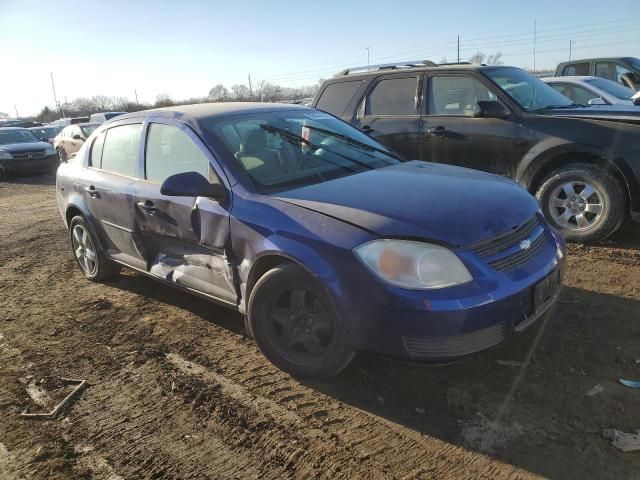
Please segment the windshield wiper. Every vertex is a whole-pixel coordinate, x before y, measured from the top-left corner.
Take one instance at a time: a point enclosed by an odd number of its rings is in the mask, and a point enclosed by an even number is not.
[[[323,146],[319,146],[314,144],[302,137],[292,133],[285,129],[268,125],[261,125],[260,127],[264,130],[271,133],[277,133],[285,137],[289,141],[302,142],[306,144],[310,147],[315,150],[323,149],[329,152],[339,156],[347,160],[371,170],[376,168],[365,162],[360,161],[334,151]],[[339,163],[326,158],[322,158],[333,164],[353,172],[357,171]]]
[[[309,125],[305,125],[305,128],[311,129],[344,141],[345,143],[363,148],[364,150],[375,151],[391,157],[397,160],[402,161],[402,159],[397,156],[389,151],[375,147],[359,141],[350,137],[349,136],[318,127],[313,126]]]
[[[584,108],[587,108],[583,105],[577,104],[575,103],[571,103],[573,104],[563,105],[549,105],[542,107],[537,108],[531,111],[553,110],[562,109]]]

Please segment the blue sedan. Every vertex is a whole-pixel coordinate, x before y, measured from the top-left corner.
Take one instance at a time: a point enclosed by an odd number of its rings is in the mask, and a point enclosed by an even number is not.
[[[330,115],[306,107],[290,105],[221,103],[174,107],[122,115],[98,127],[74,158],[62,164],[57,172],[57,201],[69,235],[72,251],[83,274],[91,281],[107,280],[125,266],[164,283],[220,303],[244,313],[247,330],[264,354],[278,367],[300,377],[329,377],[346,367],[359,350],[417,362],[447,362],[496,345],[544,316],[557,298],[565,264],[565,245],[560,235],[546,224],[536,200],[516,183],[500,177],[463,168],[403,159],[355,128]]]

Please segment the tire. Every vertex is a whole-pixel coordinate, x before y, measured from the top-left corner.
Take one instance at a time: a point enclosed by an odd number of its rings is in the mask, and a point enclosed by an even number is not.
[[[112,278],[118,275],[121,269],[119,265],[107,258],[97,242],[95,234],[83,216],[74,216],[70,223],[69,232],[72,252],[80,269],[87,279],[96,282],[101,282]]]
[[[59,159],[59,163],[63,163],[67,161],[67,156],[65,151],[61,148],[57,148],[57,151]]]
[[[249,300],[247,316],[248,333],[255,339],[256,343],[265,356],[276,366],[294,376],[304,378],[327,378],[337,374],[351,362],[355,355],[353,351],[344,341],[344,328],[324,290],[312,276],[299,266],[292,264],[285,264],[272,269],[261,277],[252,290]]]
[[[577,243],[592,243],[601,241],[615,232],[623,224],[626,208],[626,195],[623,187],[610,170],[591,164],[573,163],[554,171],[544,179],[536,194],[544,214],[548,221],[561,232],[567,241]]]

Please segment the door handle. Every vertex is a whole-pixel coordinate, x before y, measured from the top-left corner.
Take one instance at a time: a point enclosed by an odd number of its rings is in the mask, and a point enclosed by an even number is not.
[[[431,135],[438,136],[442,136],[446,134],[447,132],[446,128],[443,126],[437,126],[427,129],[427,133]]]
[[[89,187],[85,187],[85,191],[87,192],[90,197],[95,198],[99,197],[99,194],[94,185],[90,185]]]
[[[137,203],[138,207],[142,209],[144,211],[150,214],[154,214],[157,210],[157,208],[156,208],[151,200],[145,200],[147,201]]]

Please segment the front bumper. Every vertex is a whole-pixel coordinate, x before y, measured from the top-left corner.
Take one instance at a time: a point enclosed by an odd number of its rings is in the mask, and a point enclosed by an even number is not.
[[[450,291],[410,292],[387,288],[367,288],[369,301],[362,301],[352,307],[347,318],[350,329],[349,342],[354,349],[414,362],[439,363],[452,361],[494,346],[533,325],[548,313],[558,298],[564,276],[566,259],[565,244],[559,234],[546,230],[547,242],[537,255],[519,269],[505,274],[487,270],[483,279],[483,272],[475,272],[476,285],[453,287]],[[481,294],[477,293],[483,281],[487,289]],[[544,297],[540,299],[541,286],[545,286]],[[354,283],[362,290],[364,281]]]
[[[59,158],[57,154],[47,156],[27,159],[18,159],[0,160],[0,169],[7,173],[30,173],[51,172],[55,170],[59,164]]]

